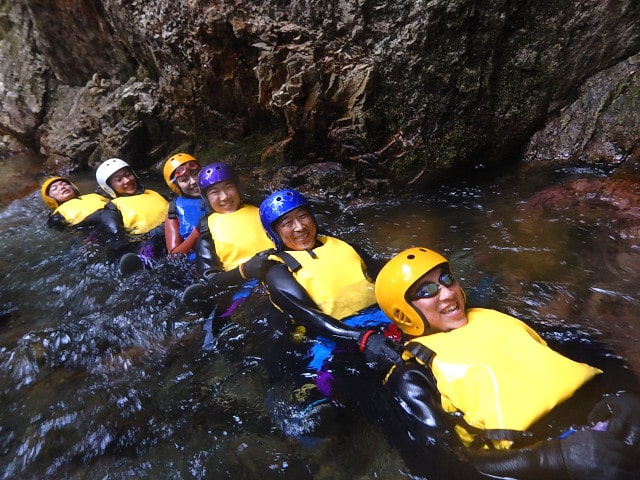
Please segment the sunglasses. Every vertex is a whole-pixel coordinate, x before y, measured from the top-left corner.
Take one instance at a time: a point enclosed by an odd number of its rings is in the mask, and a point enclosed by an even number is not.
[[[195,173],[201,169],[200,165],[198,163],[191,161],[185,163],[178,166],[174,171],[174,180],[188,173]]]
[[[415,301],[420,299],[431,298],[437,294],[439,290],[439,286],[441,285],[448,288],[452,286],[456,281],[455,277],[449,272],[444,272],[439,275],[438,283],[430,282],[425,282],[411,295],[410,300]]]

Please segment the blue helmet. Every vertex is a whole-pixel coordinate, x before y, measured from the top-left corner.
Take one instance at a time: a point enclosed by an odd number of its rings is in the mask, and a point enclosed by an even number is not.
[[[274,243],[278,250],[282,250],[284,246],[282,241],[278,234],[273,230],[273,224],[284,215],[299,207],[306,207],[311,211],[310,204],[304,196],[295,190],[291,189],[283,189],[273,193],[263,200],[259,208],[259,213],[262,225],[268,235]],[[315,216],[313,218],[315,223]]]
[[[198,184],[202,195],[204,196],[207,188],[216,183],[227,180],[231,180],[239,184],[238,179],[233,168],[231,166],[224,163],[213,163],[204,167],[200,172],[198,178]]]

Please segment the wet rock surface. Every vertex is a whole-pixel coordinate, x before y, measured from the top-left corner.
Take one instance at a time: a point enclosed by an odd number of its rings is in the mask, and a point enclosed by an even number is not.
[[[138,165],[150,165],[185,144],[206,146],[212,142],[237,142],[257,132],[267,132],[250,160],[255,164],[304,166],[310,163],[337,162],[358,178],[386,178],[416,185],[518,158],[526,148],[528,158],[539,163],[551,160],[597,162],[619,165],[637,156],[637,53],[640,48],[640,7],[631,0],[604,5],[579,2],[478,5],[472,1],[390,2],[215,2],[154,0],[147,2],[21,0],[0,5],[0,104],[0,131],[46,157],[47,171],[72,170],[117,154]]]

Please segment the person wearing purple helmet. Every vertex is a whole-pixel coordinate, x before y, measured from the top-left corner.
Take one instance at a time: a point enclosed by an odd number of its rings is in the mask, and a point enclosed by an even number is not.
[[[217,162],[207,165],[200,172],[198,180],[201,195],[210,212],[202,219],[198,228],[200,236],[196,244],[196,269],[208,285],[197,284],[189,287],[183,296],[183,301],[191,304],[190,298],[200,298],[204,290],[219,289],[227,286],[240,285],[250,278],[260,278],[269,263],[266,253],[258,255],[260,252],[273,250],[274,244],[266,235],[261,224],[257,207],[243,202],[239,180],[233,168],[229,164]]]

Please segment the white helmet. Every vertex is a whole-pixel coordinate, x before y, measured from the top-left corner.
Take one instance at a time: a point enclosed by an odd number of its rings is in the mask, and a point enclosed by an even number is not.
[[[99,165],[96,171],[96,180],[100,187],[109,195],[113,198],[116,198],[117,194],[108,184],[109,178],[115,173],[121,169],[127,167],[135,174],[128,163],[121,159],[117,158],[110,158]]]

